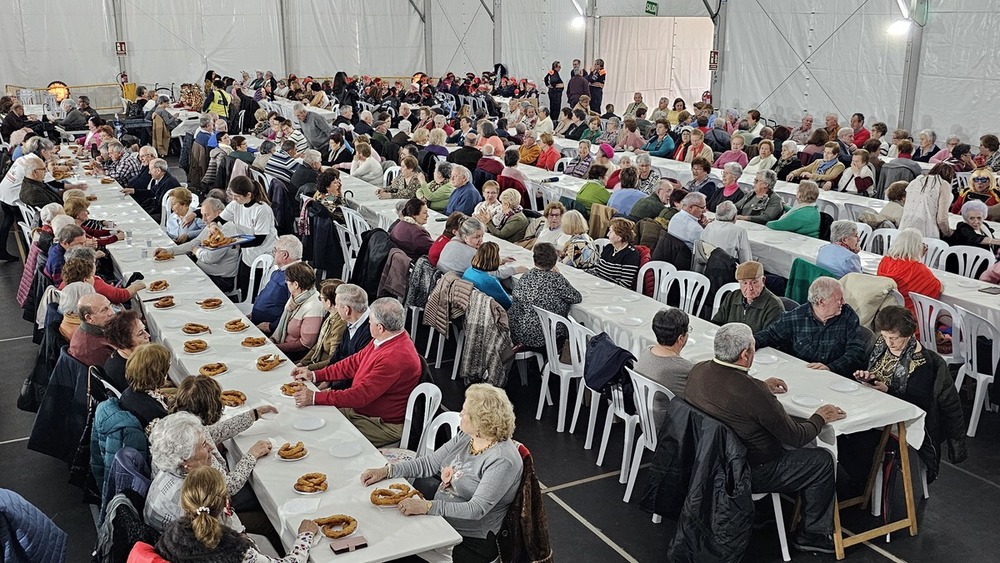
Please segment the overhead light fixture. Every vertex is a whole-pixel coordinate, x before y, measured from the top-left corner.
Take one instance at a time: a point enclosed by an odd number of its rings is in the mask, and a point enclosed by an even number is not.
[[[581,29],[585,27],[586,21],[584,17],[580,16],[573,19],[571,23],[572,27],[577,29]]]
[[[889,34],[898,35],[904,35],[908,33],[912,25],[912,21],[908,19],[898,19],[891,24],[887,30]]]

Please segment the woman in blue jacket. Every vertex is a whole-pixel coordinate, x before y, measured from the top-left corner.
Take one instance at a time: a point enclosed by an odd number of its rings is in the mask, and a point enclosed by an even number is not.
[[[471,267],[464,272],[463,279],[472,282],[475,288],[494,299],[506,309],[510,308],[512,302],[511,298],[498,281],[490,272],[495,272],[500,266],[499,246],[492,242],[485,242],[478,249],[471,262]]]
[[[658,120],[656,124],[656,136],[652,138],[640,149],[635,152],[640,153],[647,153],[651,156],[669,158],[674,151],[675,147],[674,141],[669,135],[669,126],[667,121],[663,120]]]

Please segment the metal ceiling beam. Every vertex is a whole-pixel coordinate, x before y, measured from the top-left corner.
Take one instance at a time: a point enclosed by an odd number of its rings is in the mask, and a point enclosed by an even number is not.
[[[921,57],[923,28],[927,24],[928,0],[917,0],[911,7],[910,13],[913,23],[908,32],[899,106],[899,112],[897,118],[897,128],[910,130],[913,122],[913,117]]]
[[[417,6],[414,0],[409,0],[409,4],[411,5],[421,20],[421,21],[425,23],[425,16]]]
[[[485,9],[491,20],[495,22],[494,11],[492,11],[485,0],[480,0],[480,2],[484,9]],[[494,2],[497,7],[499,6],[499,2]]]
[[[421,16],[424,24],[424,38],[425,60],[425,72],[431,76],[436,76],[433,64],[433,52],[432,15],[431,13],[433,0],[423,0],[424,10]],[[409,1],[413,4],[413,0]]]

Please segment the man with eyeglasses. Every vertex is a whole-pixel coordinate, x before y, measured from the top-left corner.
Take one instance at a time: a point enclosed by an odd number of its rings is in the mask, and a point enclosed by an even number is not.
[[[723,299],[718,310],[712,319],[713,323],[719,325],[735,322],[747,324],[755,333],[763,330],[779,319],[783,312],[782,302],[765,285],[763,264],[755,261],[748,261],[738,265],[735,276],[741,290],[728,293]]]
[[[682,241],[689,249],[693,250],[695,242],[700,239],[705,226],[708,222],[708,218],[704,214],[707,206],[705,194],[693,192],[685,196],[681,203],[681,210],[670,221],[668,227],[668,234]]]
[[[285,282],[285,271],[291,264],[301,261],[302,251],[302,242],[293,235],[281,235],[277,240],[272,251],[276,268],[268,281],[260,290],[251,312],[250,319],[262,331],[269,334],[279,319],[289,298],[289,291]]]
[[[35,208],[40,208],[50,203],[62,203],[62,198],[60,194],[44,182],[47,170],[45,164],[39,156],[31,154],[21,158],[28,159],[24,164],[25,168],[25,175],[22,181],[19,196],[20,202]]]

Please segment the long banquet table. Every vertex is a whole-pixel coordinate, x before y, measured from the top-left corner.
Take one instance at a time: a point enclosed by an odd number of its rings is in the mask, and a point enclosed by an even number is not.
[[[257,440],[270,439],[275,446],[303,441],[310,453],[298,462],[283,462],[275,454],[258,460],[250,481],[259,500],[287,549],[292,546],[300,520],[342,513],[355,517],[359,523],[359,533],[367,539],[368,547],[349,554],[334,555],[323,538],[311,553],[312,561],[362,562],[390,560],[459,544],[461,538],[443,518],[436,516],[405,517],[396,510],[376,507],[368,498],[373,489],[404,480],[393,480],[369,487],[361,486],[359,476],[364,469],[384,465],[386,460],[335,407],[319,406],[296,409],[292,399],[281,394],[280,385],[288,382],[293,363],[288,361],[268,373],[256,370],[255,359],[266,353],[284,355],[273,344],[251,349],[241,347],[243,338],[263,335],[186,255],[163,263],[142,256],[143,250],[159,247],[170,247],[170,242],[157,223],[130,197],[121,196],[118,184],[101,185],[97,178],[87,178],[88,192],[98,196],[90,208],[93,219],[113,219],[120,229],[133,231],[133,245],[121,241],[108,247],[118,272],[141,272],[147,282],[163,279],[171,285],[163,294],[140,291],[134,304],[142,311],[153,339],[172,350],[171,378],[177,383],[197,372],[200,366],[212,362],[226,362],[229,371],[216,377],[223,389],[237,389],[248,395],[245,406],[225,409],[225,417],[268,403],[278,408],[278,415],[269,415],[227,443],[234,464]],[[311,472],[324,472],[328,477],[329,490],[319,495],[301,495],[291,488],[298,476]],[[183,353],[184,340],[202,338],[210,344],[207,352],[195,355]],[[197,322],[211,327],[211,334],[188,336],[180,330],[185,322]],[[178,305],[162,311],[149,306],[148,300],[173,294]],[[222,308],[204,312],[195,302],[210,297],[222,298]],[[227,321],[241,319],[250,327],[240,333],[229,333],[222,328]],[[323,423],[322,429],[308,431],[297,428]]]

